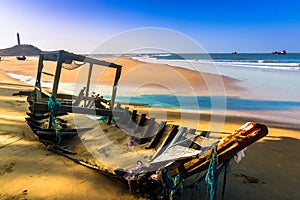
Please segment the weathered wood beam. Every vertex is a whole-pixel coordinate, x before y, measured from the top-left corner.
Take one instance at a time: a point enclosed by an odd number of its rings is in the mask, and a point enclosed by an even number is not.
[[[251,130],[245,134],[240,134],[238,133],[228,137],[229,143],[225,139],[225,144],[219,141],[217,148],[218,163],[222,163],[231,158],[238,152],[248,146],[260,139],[268,134],[268,130],[266,126],[262,124],[256,124],[255,128]],[[200,156],[192,156],[173,163],[167,167],[167,170],[171,172],[172,175],[179,173],[181,174],[183,178],[186,178],[196,174],[205,170],[208,168],[210,161],[210,156],[212,152],[212,149],[211,149]]]
[[[90,84],[92,73],[93,64],[91,63],[90,62],[89,69],[87,80],[86,91],[86,95],[84,96],[88,97],[89,96]],[[86,108],[88,103],[87,100],[85,100],[85,106]]]
[[[64,60],[63,58],[63,63],[71,64],[71,63],[73,60],[83,62],[109,67],[114,68],[121,68],[121,66],[116,64],[104,61],[102,61],[88,57],[82,55],[78,55],[65,51],[61,50],[59,51],[55,51],[41,52],[40,55],[43,55],[44,59],[44,60],[51,61],[57,61],[59,52],[60,52],[63,54]]]
[[[57,60],[57,64],[55,74],[54,80],[52,88],[52,92],[53,100],[55,100],[56,99],[59,83],[61,72],[62,64],[64,59],[63,52],[64,51],[59,51],[58,54]]]
[[[42,71],[43,74],[54,77],[54,74],[53,74],[46,72]]]
[[[73,113],[97,115],[106,116],[114,116],[112,115],[120,116],[124,111],[121,110],[115,111],[112,112],[111,110],[101,109],[87,108],[75,106],[67,105],[61,105],[60,110],[58,111],[63,112]],[[33,103],[33,111],[42,112],[47,112],[48,110],[48,104],[46,103],[37,102]]]
[[[39,59],[38,67],[37,72],[37,74],[35,86],[41,89],[41,83],[40,85],[41,78],[41,74],[43,69],[43,65],[44,55],[40,54]]]
[[[152,139],[150,143],[146,148],[147,149],[154,148],[158,143],[161,139],[164,131],[165,131],[166,126],[167,122],[164,121],[160,123],[159,126],[158,131]]]

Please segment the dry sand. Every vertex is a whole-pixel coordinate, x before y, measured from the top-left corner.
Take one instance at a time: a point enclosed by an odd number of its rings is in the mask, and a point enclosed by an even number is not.
[[[37,63],[36,57],[26,61],[18,61],[13,58],[3,58],[0,62],[0,199],[118,199],[134,199],[138,198],[129,192],[127,185],[111,179],[85,167],[78,165],[64,157],[54,154],[41,145],[25,122],[27,103],[25,97],[13,97],[12,94],[21,90],[32,89],[23,83],[6,76],[6,72],[35,76]],[[262,140],[249,147],[246,152],[246,158],[239,164],[231,163],[231,171],[228,175],[225,199],[299,199],[300,177],[300,131],[298,127],[285,124],[263,122],[269,126],[269,135]],[[231,132],[248,120],[244,118],[231,117],[227,119],[222,131]],[[224,77],[226,90],[237,94],[242,89],[238,87],[236,81]],[[116,61],[129,67],[124,70],[130,71],[131,67],[143,64],[126,58]],[[208,127],[210,116],[201,119],[201,129]],[[170,114],[170,120],[180,123],[178,119],[178,113],[174,112]],[[71,76],[63,75],[62,79],[67,82],[73,81],[76,74]],[[199,77],[189,79],[196,88],[199,83]],[[183,70],[183,76],[194,77],[189,70]],[[151,74],[140,74],[145,77]],[[206,74],[210,79],[215,78]],[[135,79],[130,83],[134,84]],[[173,70],[181,70],[177,68]]]

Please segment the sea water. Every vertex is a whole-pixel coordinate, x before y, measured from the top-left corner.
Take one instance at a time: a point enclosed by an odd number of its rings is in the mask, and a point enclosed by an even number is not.
[[[182,95],[166,93],[158,94],[151,93],[151,90],[142,94],[127,95],[119,90],[118,92],[117,101],[134,104],[145,104],[149,106],[167,108],[174,108],[184,110],[187,112],[196,112],[226,115],[249,116],[284,123],[300,124],[300,54],[272,55],[274,54],[209,54],[145,54],[141,55],[127,55],[134,59],[146,62],[166,64],[192,70],[196,72],[203,72],[226,76],[238,80],[238,85],[244,89],[234,95],[225,93],[219,96],[213,95]],[[78,94],[83,85],[79,85],[76,83],[60,83],[60,91],[66,93]],[[92,85],[91,86],[96,93],[103,94],[106,98],[110,98],[111,87]],[[34,84],[36,78],[9,73],[8,75],[27,83]],[[52,83],[43,82],[42,86],[52,88]]]
[[[134,59],[146,62],[166,64],[193,70],[197,72],[202,72],[226,76],[238,80],[238,85],[244,89],[233,96],[225,93],[224,96],[197,96],[198,104],[197,109],[204,110],[214,109],[215,110],[226,109],[227,115],[249,116],[274,121],[286,123],[291,123],[300,125],[300,54],[294,53],[282,55],[266,54],[243,54],[153,54],[148,54],[133,56]],[[151,96],[151,100],[156,99],[164,103],[169,103],[174,101],[174,97],[166,96],[163,98],[155,96]],[[211,106],[212,99],[221,99],[226,101],[225,106]],[[184,107],[182,108],[195,109],[195,104]],[[179,107],[178,102],[174,102],[172,106]],[[183,98],[188,102],[189,96]]]
[[[147,62],[168,64],[168,65],[181,67],[199,72],[204,72],[213,74],[222,75],[236,79],[240,81],[239,85],[247,89],[245,93],[240,96],[249,98],[252,94],[252,98],[260,99],[281,100],[293,100],[297,101],[300,100],[300,54],[287,54],[283,55],[265,54],[209,54],[211,55],[203,54],[179,54],[181,55],[173,54],[149,54],[141,56],[134,57],[134,59]]]

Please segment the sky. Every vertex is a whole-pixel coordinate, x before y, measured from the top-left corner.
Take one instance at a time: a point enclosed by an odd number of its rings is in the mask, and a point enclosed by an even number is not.
[[[171,30],[184,35],[196,42],[208,52],[219,52],[226,53],[235,51],[240,52],[269,52],[285,49],[289,52],[300,52],[300,1],[296,0],[244,0],[221,0],[175,1],[133,0],[129,1],[99,0],[88,0],[84,1],[72,0],[0,0],[0,49],[13,46],[17,43],[16,32],[20,32],[22,44],[31,44],[43,50],[53,50],[64,49],[76,53],[90,53],[99,45],[125,32],[146,27],[156,27]],[[181,48],[179,43],[179,51],[193,53],[194,49]],[[136,34],[133,39],[138,40],[145,36]],[[162,36],[160,41],[167,41],[168,37]]]

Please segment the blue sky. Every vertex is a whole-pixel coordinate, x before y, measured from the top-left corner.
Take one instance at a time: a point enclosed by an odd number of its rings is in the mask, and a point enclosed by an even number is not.
[[[36,0],[2,0],[0,8],[0,49],[16,45],[16,32],[20,32],[22,43],[35,45],[44,50],[64,49],[78,53],[89,53],[100,44],[115,35],[131,29],[147,27],[158,27],[170,29],[180,32],[195,40],[208,52],[268,52],[285,49],[289,52],[300,52],[300,1],[296,0],[259,0],[243,1],[239,0],[215,1],[159,1],[137,0],[125,1],[101,0],[97,1],[59,0],[46,1]]]

